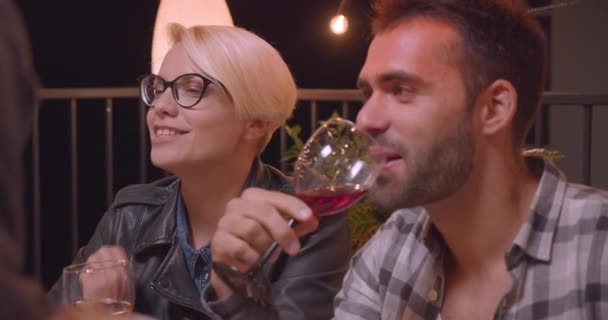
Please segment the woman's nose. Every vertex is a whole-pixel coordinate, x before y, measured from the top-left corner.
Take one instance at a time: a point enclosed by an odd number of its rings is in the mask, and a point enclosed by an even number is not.
[[[167,88],[164,92],[157,96],[153,102],[153,109],[156,114],[160,116],[176,116],[180,107],[177,104],[172,95],[171,88]]]

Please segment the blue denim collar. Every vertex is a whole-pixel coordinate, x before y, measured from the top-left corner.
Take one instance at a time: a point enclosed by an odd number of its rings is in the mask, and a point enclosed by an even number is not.
[[[206,286],[209,281],[211,266],[211,261],[210,242],[198,249],[194,249],[189,242],[189,232],[187,211],[180,191],[177,201],[176,211],[176,232],[179,245],[184,255],[184,259],[195,286],[199,291]]]

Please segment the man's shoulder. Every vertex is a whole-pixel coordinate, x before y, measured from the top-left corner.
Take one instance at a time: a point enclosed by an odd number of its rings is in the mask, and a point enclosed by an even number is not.
[[[402,209],[394,211],[384,224],[378,230],[363,248],[375,252],[373,253],[382,255],[382,252],[386,252],[398,248],[404,251],[408,247],[407,243],[414,245],[421,236],[424,227],[428,217],[426,211],[421,207]]]
[[[608,190],[601,189],[586,185],[571,183],[569,183],[566,192],[566,198],[573,200],[595,202],[604,203],[608,203]]]
[[[608,230],[608,191],[584,185],[574,184],[568,184],[560,210],[558,226],[558,236],[556,241],[565,243],[569,241],[577,244],[578,247],[589,247],[601,240],[603,246],[606,242]]]
[[[580,218],[587,219],[592,218],[599,219],[597,218],[608,219],[608,191],[584,185],[576,184],[568,184],[564,198],[564,209],[567,214],[573,214],[580,215]]]
[[[383,232],[392,234],[411,235],[419,236],[428,217],[426,211],[423,207],[416,207],[414,208],[400,209],[393,212],[387,221],[384,223],[379,232]]]

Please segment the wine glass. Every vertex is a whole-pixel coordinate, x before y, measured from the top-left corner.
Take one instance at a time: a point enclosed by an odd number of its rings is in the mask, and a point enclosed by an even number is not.
[[[130,264],[126,259],[90,262],[69,265],[63,269],[63,303],[79,309],[101,315],[119,315],[129,313],[133,308],[135,296],[135,287],[134,276]]]
[[[333,117],[321,125],[306,142],[299,154],[294,167],[294,194],[308,205],[315,216],[320,217],[343,212],[363,197],[374,184],[379,171],[382,159],[380,155],[369,152],[376,144],[374,139],[365,132],[355,127],[354,122],[338,117]],[[258,262],[260,266],[264,265],[279,245],[275,240]],[[288,223],[291,227],[295,223],[295,219],[291,218]]]
[[[341,213],[361,199],[374,184],[379,171],[382,160],[381,156],[370,151],[375,144],[374,139],[365,132],[355,127],[354,122],[338,117],[333,117],[321,125],[305,143],[295,163],[294,178],[294,195],[306,203],[312,209],[314,216],[321,217]],[[237,294],[249,298],[262,305],[267,305],[270,288],[270,283],[263,274],[264,267],[271,256],[278,247],[276,240],[262,256],[257,264],[246,273],[241,273],[235,268],[214,262],[214,268],[217,274],[229,284]],[[287,223],[291,226],[296,222],[293,218]]]
[[[368,151],[376,143],[370,135],[356,128],[353,122],[335,116],[321,125],[308,140],[301,151],[295,164],[294,187],[295,195],[306,203],[317,217],[330,215],[341,212],[353,205],[366,194],[367,190],[374,185],[379,170],[380,158]]]

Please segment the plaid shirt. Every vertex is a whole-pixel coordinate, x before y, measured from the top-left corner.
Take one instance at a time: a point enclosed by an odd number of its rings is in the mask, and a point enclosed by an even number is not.
[[[519,231],[505,256],[507,268],[512,278],[512,285],[500,301],[494,319],[608,319],[608,192],[580,185],[569,184],[562,173],[549,161],[543,161],[537,158],[528,158],[528,164],[542,174],[541,180],[530,209],[529,217]],[[445,288],[443,262],[447,249],[439,233],[430,222],[428,216],[423,208],[397,210],[359,253],[351,260],[351,267],[345,278],[343,288],[335,299],[335,319],[420,319],[437,320],[442,307]]]

